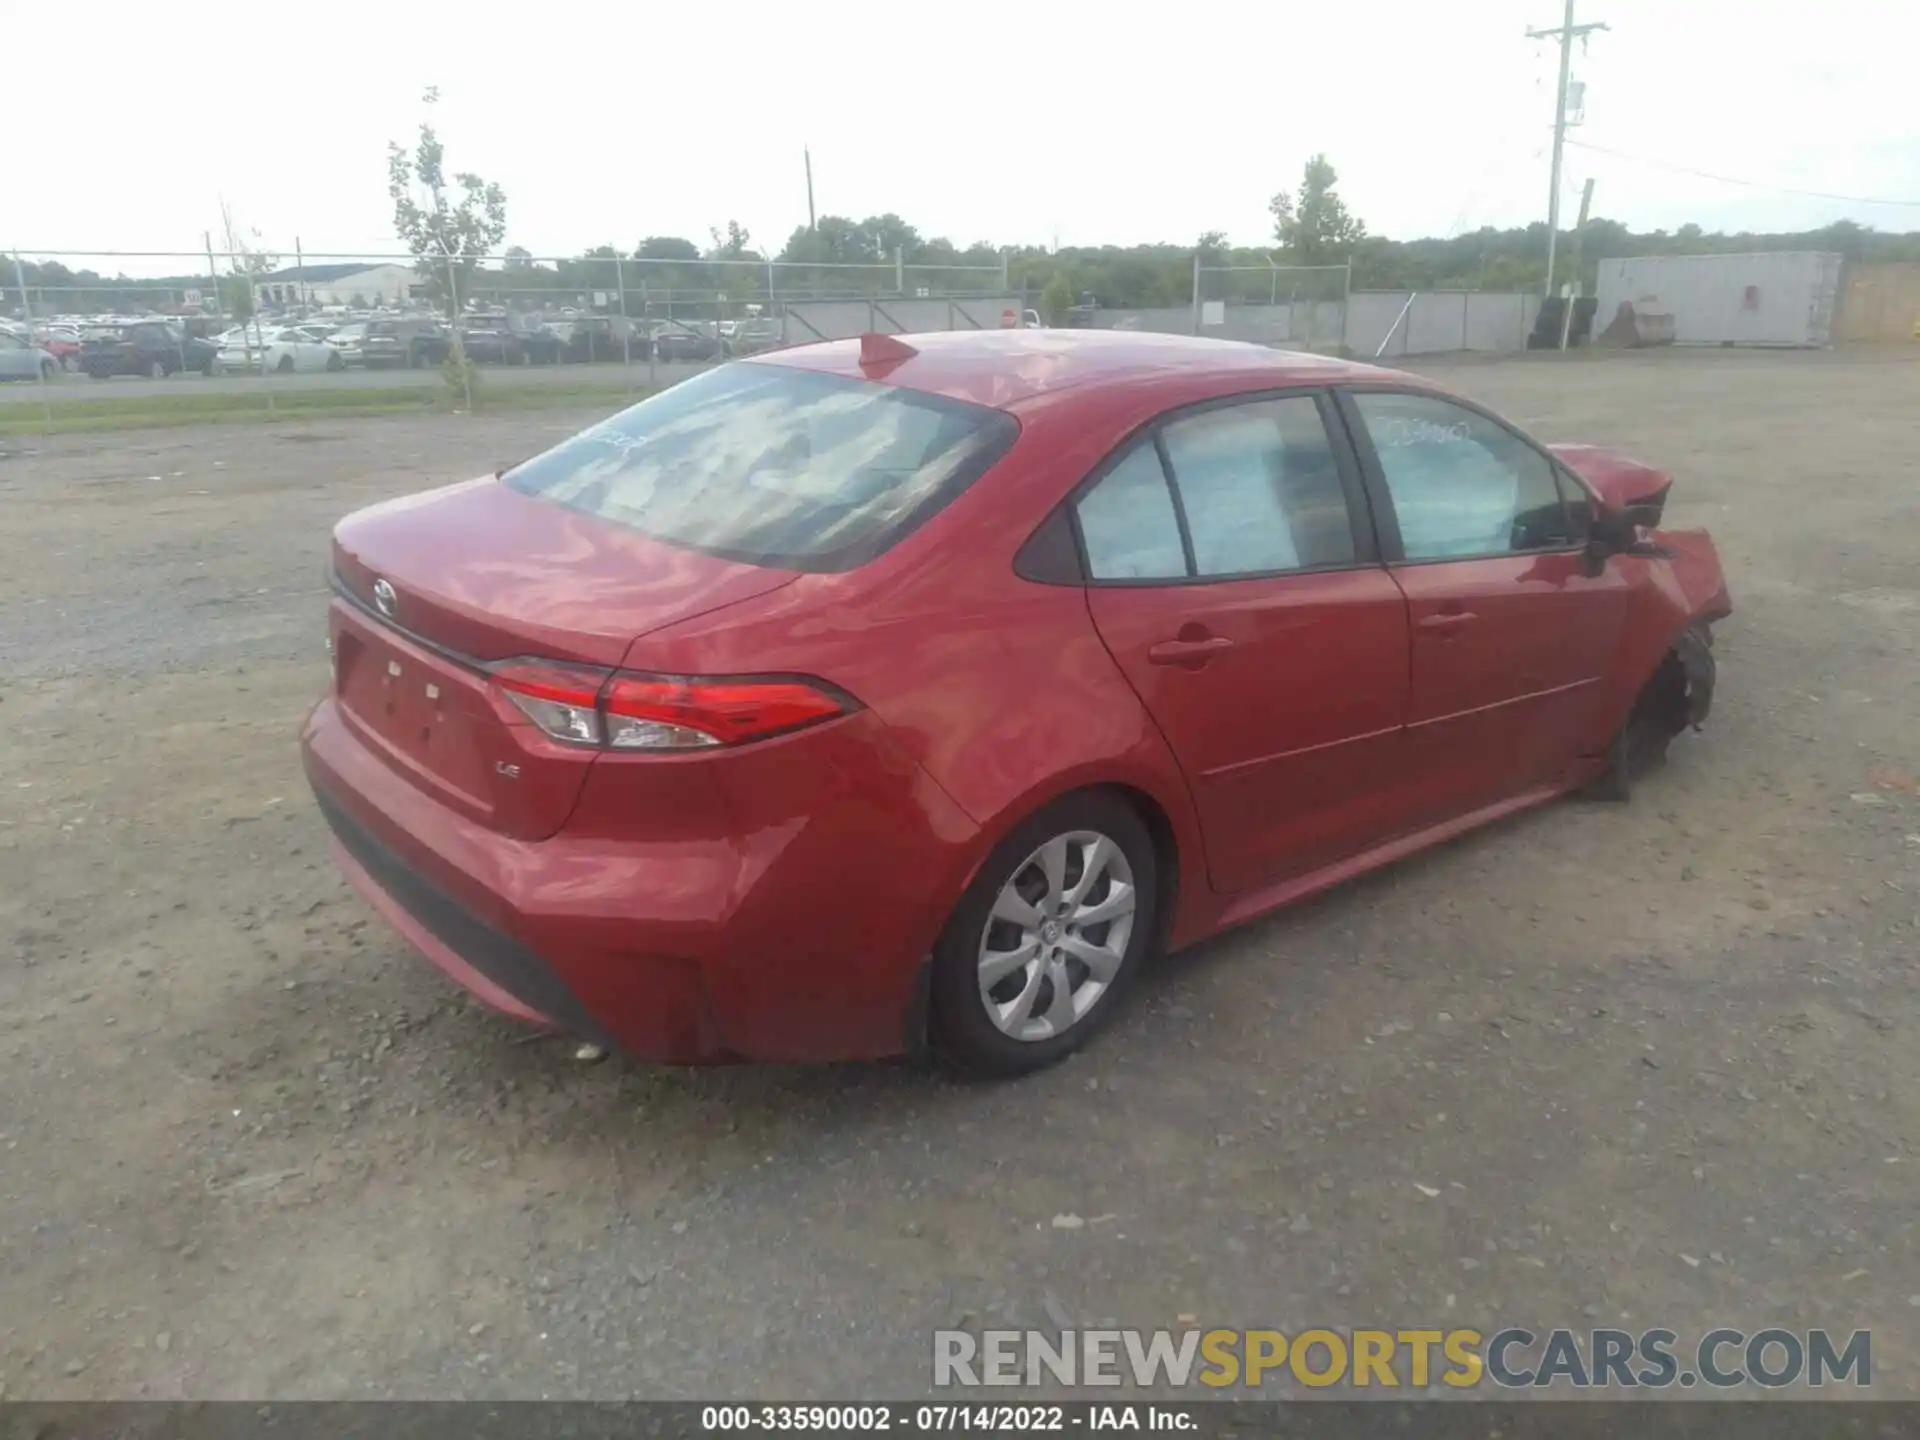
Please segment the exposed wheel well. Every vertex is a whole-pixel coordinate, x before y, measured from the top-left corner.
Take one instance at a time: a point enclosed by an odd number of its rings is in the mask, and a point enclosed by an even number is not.
[[[1158,801],[1144,791],[1127,785],[1117,783],[1089,788],[1108,791],[1123,801],[1138,814],[1147,829],[1155,850],[1157,934],[1153,938],[1156,952],[1161,950],[1173,929],[1173,923],[1179,899],[1179,847],[1171,822]]]

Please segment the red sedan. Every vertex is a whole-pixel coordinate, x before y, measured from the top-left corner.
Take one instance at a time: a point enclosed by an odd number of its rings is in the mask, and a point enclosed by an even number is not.
[[[1107,1019],[1152,952],[1176,948],[1483,823],[1578,789],[1624,795],[1633,776],[1708,712],[1714,675],[1709,627],[1731,608],[1709,536],[1659,528],[1668,477],[1605,449],[1539,445],[1482,408],[1413,375],[1225,342],[1113,332],[1011,330],[840,341],[769,353],[688,380],[502,473],[373,507],[343,520],[333,539],[332,684],[303,729],[304,762],[348,877],[415,946],[481,999],[525,1019],[666,1062],[809,1061],[931,1051],[974,1073],[1018,1074],[1060,1059]]]

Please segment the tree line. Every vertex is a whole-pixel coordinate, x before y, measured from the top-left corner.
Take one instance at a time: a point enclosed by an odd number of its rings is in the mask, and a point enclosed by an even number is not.
[[[391,162],[397,226],[439,299],[436,257],[454,253],[464,293],[499,297],[610,291],[748,300],[774,295],[894,294],[896,262],[906,269],[906,287],[937,293],[998,291],[1003,270],[1009,288],[1040,298],[1051,312],[1089,301],[1107,309],[1180,306],[1193,300],[1195,257],[1203,267],[1202,298],[1245,301],[1336,296],[1350,274],[1354,289],[1532,291],[1545,285],[1547,227],[1542,223],[1402,241],[1371,234],[1337,194],[1337,173],[1323,155],[1308,161],[1299,186],[1271,197],[1272,242],[1237,246],[1216,230],[1187,243],[1048,247],[928,237],[895,212],[856,218],[831,214],[794,229],[777,251],[759,244],[737,220],[710,229],[705,243],[675,235],[647,235],[626,251],[602,244],[573,257],[539,260],[517,245],[490,259],[505,230],[505,196],[473,175],[443,179],[438,139],[423,125],[421,143],[411,154],[394,147]],[[1697,224],[1643,232],[1601,216],[1559,236],[1557,279],[1579,279],[1591,294],[1598,260],[1618,256],[1802,250],[1836,251],[1853,261],[1920,261],[1920,232],[1884,233],[1848,220],[1800,232],[1708,232]],[[49,262],[25,261],[25,285],[61,291],[64,309],[143,307],[162,289],[206,288],[204,274],[135,281]],[[410,211],[406,187],[410,179],[425,198]],[[1294,267],[1330,267],[1318,275]]]

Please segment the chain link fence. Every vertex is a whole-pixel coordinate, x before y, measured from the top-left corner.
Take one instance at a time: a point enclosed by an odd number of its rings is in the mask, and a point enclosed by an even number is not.
[[[1343,347],[1351,282],[1351,265],[1291,266],[1277,264],[1214,266],[1197,259],[1194,272],[1193,333],[1303,350],[1335,351]]]
[[[999,327],[1030,307],[1031,297],[1010,287],[1005,265],[927,265],[895,259],[868,263],[789,263],[763,256],[625,256],[608,248],[577,256],[539,257],[518,252],[470,264],[391,253],[303,252],[287,257],[210,247],[188,252],[20,252],[0,259],[0,378],[38,379],[41,407],[50,425],[54,401],[75,398],[74,379],[134,376],[153,382],[255,375],[267,409],[275,409],[273,389],[296,389],[302,371],[332,371],[336,384],[371,383],[375,377],[341,372],[444,368],[469,407],[476,397],[475,376],[490,368],[511,371],[483,388],[564,381],[549,367],[619,365],[623,372],[596,382],[632,391],[677,379],[685,369],[781,346],[864,333]],[[25,398],[11,388],[0,401]]]

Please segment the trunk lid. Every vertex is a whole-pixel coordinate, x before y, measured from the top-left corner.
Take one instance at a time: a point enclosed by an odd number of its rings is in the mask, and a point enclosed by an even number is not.
[[[637,636],[777,589],[795,579],[794,572],[718,559],[656,542],[645,535],[506,488],[490,477],[374,506],[342,520],[334,535],[334,693],[345,719],[394,770],[468,817],[519,839],[542,839],[564,825],[598,750],[550,740],[500,693],[483,668],[487,663],[521,656],[609,668],[616,666]]]

